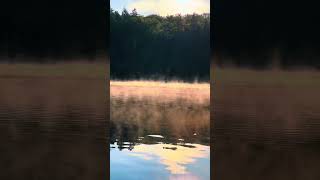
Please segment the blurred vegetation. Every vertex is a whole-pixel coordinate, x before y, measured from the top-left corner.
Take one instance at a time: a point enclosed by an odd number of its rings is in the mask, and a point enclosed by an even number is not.
[[[211,68],[212,73],[211,78],[213,80],[213,84],[218,86],[229,85],[233,85],[241,87],[243,86],[254,87],[276,87],[306,88],[314,87],[312,88],[320,87],[320,74],[317,70],[313,70],[307,69],[285,71],[283,70],[259,70],[248,68]]]
[[[24,77],[22,78],[31,77],[43,77],[58,78],[56,77],[63,78],[84,78],[103,79],[108,78],[109,73],[105,63],[98,63],[78,62],[68,63],[48,63],[44,64],[32,63],[28,63],[6,64],[0,64],[0,78],[7,77],[5,78],[16,77]]]
[[[121,14],[111,9],[110,12],[110,60],[111,78],[122,79],[127,79],[146,78],[157,79],[161,78],[170,79],[177,78],[187,80],[209,80],[210,68],[210,18],[209,14],[176,15],[172,15],[164,17],[156,15],[142,16],[134,9],[131,13],[124,9]]]

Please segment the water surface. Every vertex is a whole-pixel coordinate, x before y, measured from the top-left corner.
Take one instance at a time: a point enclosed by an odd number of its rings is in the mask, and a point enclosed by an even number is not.
[[[162,82],[144,81],[116,82],[111,82],[111,100],[110,104],[111,108],[110,137],[110,167],[111,179],[115,180],[118,179],[210,179],[210,127],[209,116],[210,112],[209,97],[209,84],[191,84],[175,82],[166,83]]]
[[[239,69],[223,69],[216,72],[216,82],[211,89],[215,96],[212,100],[213,106],[212,116],[214,123],[213,131],[214,141],[214,145],[213,178],[221,180],[271,180],[290,180],[295,179],[312,180],[320,178],[319,168],[320,154],[320,102],[318,96],[320,89],[320,73],[315,71],[275,71],[269,70],[263,71],[259,71]]]
[[[104,78],[75,77],[39,76],[25,76],[16,71],[11,73],[17,75],[0,74],[0,136],[1,140],[0,149],[0,164],[1,172],[0,179],[55,179],[107,179],[107,160],[108,156],[107,149],[107,120],[105,82]]]

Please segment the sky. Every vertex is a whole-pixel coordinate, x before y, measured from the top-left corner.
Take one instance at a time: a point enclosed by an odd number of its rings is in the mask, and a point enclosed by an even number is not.
[[[200,14],[205,13],[209,13],[210,11],[210,0],[111,0],[110,3],[110,7],[115,10],[121,13],[124,8],[126,8],[130,13],[134,8],[137,10],[138,14],[145,15],[155,14],[163,16],[169,15],[182,14],[182,15],[187,14],[191,14],[196,13]]]

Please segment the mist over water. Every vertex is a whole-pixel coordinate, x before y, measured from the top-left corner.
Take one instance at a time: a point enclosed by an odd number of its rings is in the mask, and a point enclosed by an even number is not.
[[[147,81],[110,81],[111,98],[110,105],[111,109],[110,136],[110,157],[111,179],[119,179],[123,178],[138,179],[153,179],[159,177],[159,179],[191,178],[200,179],[209,179],[210,171],[210,149],[209,145],[210,141],[210,88],[208,83],[189,83],[175,82]],[[140,167],[135,165],[140,163]],[[125,174],[131,174],[127,177]]]

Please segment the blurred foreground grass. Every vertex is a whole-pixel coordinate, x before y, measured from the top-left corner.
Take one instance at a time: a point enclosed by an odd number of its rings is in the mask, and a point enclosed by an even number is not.
[[[294,70],[290,71],[276,70],[258,70],[235,68],[214,68],[211,65],[211,80],[213,80],[214,84],[226,85],[230,84],[247,85],[254,86],[252,85],[267,86],[307,86],[320,87],[320,72],[313,70]],[[105,78],[109,73],[108,67],[107,63],[97,62],[99,63],[79,62],[72,62],[70,63],[48,63],[44,64],[28,63],[18,63],[14,64],[0,63],[0,77],[75,77],[98,78]]]
[[[105,78],[107,74],[107,63],[103,63],[99,62],[100,63],[78,62],[74,62],[70,63],[54,63],[48,64],[50,63],[44,64],[28,63],[6,64],[0,64],[0,77],[57,77],[80,78]]]
[[[288,87],[297,86],[307,86],[320,87],[320,72],[315,70],[293,70],[289,71],[279,70],[258,70],[235,68],[223,68],[225,69],[211,67],[211,80],[213,80],[215,84],[225,85],[230,84],[236,85],[236,84],[240,85],[259,86],[259,87],[264,86],[284,86]]]

